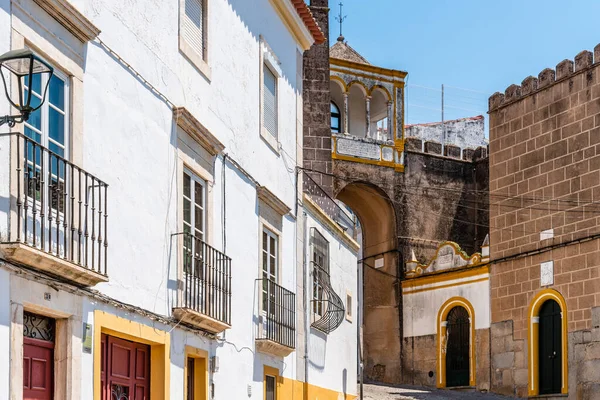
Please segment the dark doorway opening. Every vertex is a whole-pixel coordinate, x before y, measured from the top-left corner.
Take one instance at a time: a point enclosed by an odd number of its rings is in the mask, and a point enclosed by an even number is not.
[[[470,325],[469,316],[467,310],[461,306],[457,306],[450,310],[447,319],[447,342],[446,365],[446,387],[453,387],[468,386],[470,375]]]
[[[559,304],[553,300],[548,300],[541,306],[539,317],[539,379],[540,395],[561,393],[562,381],[562,325],[561,310]]]

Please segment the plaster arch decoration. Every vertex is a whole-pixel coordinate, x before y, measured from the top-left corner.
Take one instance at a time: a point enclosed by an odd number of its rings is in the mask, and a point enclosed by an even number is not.
[[[349,92],[354,85],[358,85],[362,90],[364,97],[370,96],[372,94],[371,93],[367,86],[362,82],[358,80],[354,80],[350,82],[349,82],[347,86],[347,91]]]
[[[387,100],[388,101],[393,101],[392,95],[391,94],[388,89],[387,89],[383,86],[379,84],[374,84],[369,90],[369,92],[371,95],[377,91],[379,91],[383,93]]]
[[[331,75],[330,78],[331,83],[334,83],[338,85],[342,89],[342,93],[348,93],[349,89],[349,87],[343,79],[337,76],[333,75]]]
[[[540,311],[544,303],[549,300],[553,300],[559,305],[561,312],[561,343],[562,347],[561,386],[561,394],[568,394],[568,334],[567,305],[565,300],[561,293],[553,289],[544,289],[537,293],[531,301],[528,311],[528,396],[538,396],[540,391],[539,384],[539,319]]]
[[[476,266],[488,261],[487,258],[483,258],[481,253],[477,252],[469,256],[463,251],[457,243],[451,241],[447,241],[440,244],[434,256],[428,264],[420,264],[416,259],[414,252],[411,256],[411,260],[406,263],[406,276],[409,278],[425,274],[438,272],[446,270],[468,266]]]
[[[475,351],[475,312],[473,306],[466,298],[456,296],[449,299],[442,305],[438,313],[437,322],[437,368],[436,387],[441,388],[446,387],[446,350],[448,342],[447,339],[447,321],[448,315],[453,308],[458,307],[463,307],[467,312],[469,316],[469,386],[476,386],[475,370],[476,366]]]

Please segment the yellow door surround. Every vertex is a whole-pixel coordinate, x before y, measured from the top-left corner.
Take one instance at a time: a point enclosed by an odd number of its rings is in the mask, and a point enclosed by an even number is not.
[[[557,302],[561,309],[562,371],[562,377],[561,394],[568,394],[568,343],[567,339],[568,335],[567,306],[564,297],[557,291],[553,289],[545,289],[536,294],[530,304],[528,312],[528,396],[534,396],[539,395],[539,314],[541,307],[546,300],[553,300]]]
[[[101,334],[103,333],[123,339],[150,345],[151,349],[150,366],[150,400],[168,400],[170,396],[169,390],[170,374],[170,336],[168,332],[159,330],[153,327],[136,322],[99,310],[94,310],[94,345],[93,364],[94,400],[101,400]]]
[[[449,313],[454,307],[460,306],[466,309],[468,313],[470,321],[469,350],[469,386],[476,386],[475,371],[476,366],[475,351],[475,317],[474,309],[470,302],[466,299],[461,297],[452,297],[443,304],[438,313],[437,328],[437,365],[438,375],[436,384],[438,388],[442,388],[446,387],[446,348],[447,342],[446,329],[446,320]]]

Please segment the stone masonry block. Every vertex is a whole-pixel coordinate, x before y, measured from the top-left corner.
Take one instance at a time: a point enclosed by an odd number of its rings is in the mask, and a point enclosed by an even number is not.
[[[506,88],[505,93],[505,99],[504,97],[505,102],[507,102],[518,99],[521,95],[521,88],[519,85],[513,84]]]
[[[489,98],[488,103],[488,107],[490,111],[498,107],[503,103],[504,99],[504,94],[500,93],[501,92],[496,92]]]
[[[595,63],[596,63],[600,62],[600,44],[599,44],[594,47],[594,57]]]
[[[600,382],[600,360],[594,360],[592,361],[578,362],[577,375],[577,382]]]
[[[422,140],[418,138],[414,137],[407,137],[405,141],[405,149],[408,150],[418,151],[422,151]]]
[[[460,147],[452,145],[447,145],[445,146],[444,147],[444,155],[448,157],[461,159],[460,158],[461,154],[461,150]]]
[[[591,308],[592,328],[600,328],[600,307],[593,307]]]
[[[466,148],[468,149],[463,149],[463,160],[468,161],[472,161],[473,159],[474,154],[475,150],[474,149]]]
[[[512,336],[513,332],[513,321],[511,320],[507,320],[509,321],[504,321],[496,323],[491,324],[491,334],[492,338],[508,336]]]
[[[554,83],[555,79],[555,72],[553,69],[547,68],[545,69],[539,73],[538,78],[538,87],[541,88],[545,87]]]
[[[592,65],[593,63],[593,53],[587,50],[585,50],[581,52],[575,57],[575,72],[579,71],[588,67]]]
[[[574,63],[572,60],[566,59],[557,64],[556,69],[556,80],[561,79],[568,76],[572,74],[574,70]]]
[[[522,81],[521,88],[521,93],[522,95],[526,95],[531,93],[538,89],[538,81],[537,77],[529,76]]]
[[[514,352],[504,352],[506,353],[494,354],[492,357],[492,369],[510,369],[514,368]]]
[[[431,141],[427,141],[426,143],[425,141],[425,151],[426,153],[435,154],[441,154],[442,150],[442,146],[441,143]]]
[[[516,369],[514,375],[514,382],[516,386],[526,386],[528,383],[528,370],[526,369]]]

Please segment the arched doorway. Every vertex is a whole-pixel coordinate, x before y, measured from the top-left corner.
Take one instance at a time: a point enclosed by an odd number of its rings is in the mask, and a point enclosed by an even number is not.
[[[461,306],[456,306],[448,313],[446,329],[447,334],[446,367],[446,387],[469,386],[470,368],[470,326],[469,315],[466,309]]]
[[[562,330],[561,309],[558,303],[551,299],[544,302],[541,307],[539,314],[539,336],[538,340],[539,346],[539,393],[540,395],[561,393],[562,373]]]

